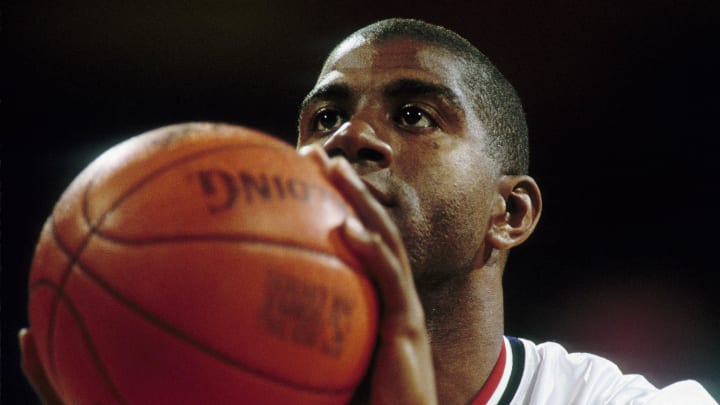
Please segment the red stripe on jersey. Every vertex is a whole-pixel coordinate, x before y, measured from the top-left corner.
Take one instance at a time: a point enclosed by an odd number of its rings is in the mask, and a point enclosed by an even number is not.
[[[471,405],[486,405],[495,391],[497,389],[503,375],[506,363],[506,352],[504,338],[503,340],[499,356],[497,361],[487,380],[471,403]]]

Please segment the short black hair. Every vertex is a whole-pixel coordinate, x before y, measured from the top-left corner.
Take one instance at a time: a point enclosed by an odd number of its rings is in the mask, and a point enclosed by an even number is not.
[[[433,45],[448,52],[458,58],[464,66],[463,82],[467,87],[474,105],[474,110],[488,132],[488,150],[491,157],[495,160],[503,174],[527,174],[529,164],[528,129],[521,101],[514,88],[489,59],[467,40],[458,34],[444,27],[413,19],[392,18],[376,22],[353,33],[343,42],[359,36],[370,43],[377,43],[399,38],[406,38]],[[330,55],[340,48],[342,42]]]

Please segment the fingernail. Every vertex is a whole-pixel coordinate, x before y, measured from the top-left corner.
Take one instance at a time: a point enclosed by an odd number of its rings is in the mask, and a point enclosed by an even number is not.
[[[358,219],[352,216],[351,216],[346,219],[345,224],[346,230],[356,236],[361,236],[364,232],[363,226]]]
[[[298,149],[298,153],[303,156],[305,156],[309,155],[315,146],[313,145],[306,145],[304,146],[303,146]]]
[[[361,189],[365,187],[365,186],[361,179],[349,161],[343,157],[337,157],[332,159],[334,160],[338,171],[343,174],[343,177],[349,181],[355,188]]]

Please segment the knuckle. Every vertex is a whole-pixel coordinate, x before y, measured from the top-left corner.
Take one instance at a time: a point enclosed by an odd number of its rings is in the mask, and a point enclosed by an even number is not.
[[[387,338],[401,338],[406,339],[412,342],[418,342],[424,340],[426,337],[426,330],[424,316],[421,311],[405,311],[405,312],[386,318],[386,322],[383,328]]]

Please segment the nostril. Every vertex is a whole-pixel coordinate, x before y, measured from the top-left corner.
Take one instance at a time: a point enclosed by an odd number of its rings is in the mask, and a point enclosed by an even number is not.
[[[338,148],[331,148],[333,149],[328,149],[326,152],[328,156],[328,157],[332,158],[338,156],[346,157],[346,156],[342,149]]]
[[[380,152],[374,149],[368,148],[360,148],[357,153],[358,160],[376,161],[375,162],[384,160],[385,156]]]

